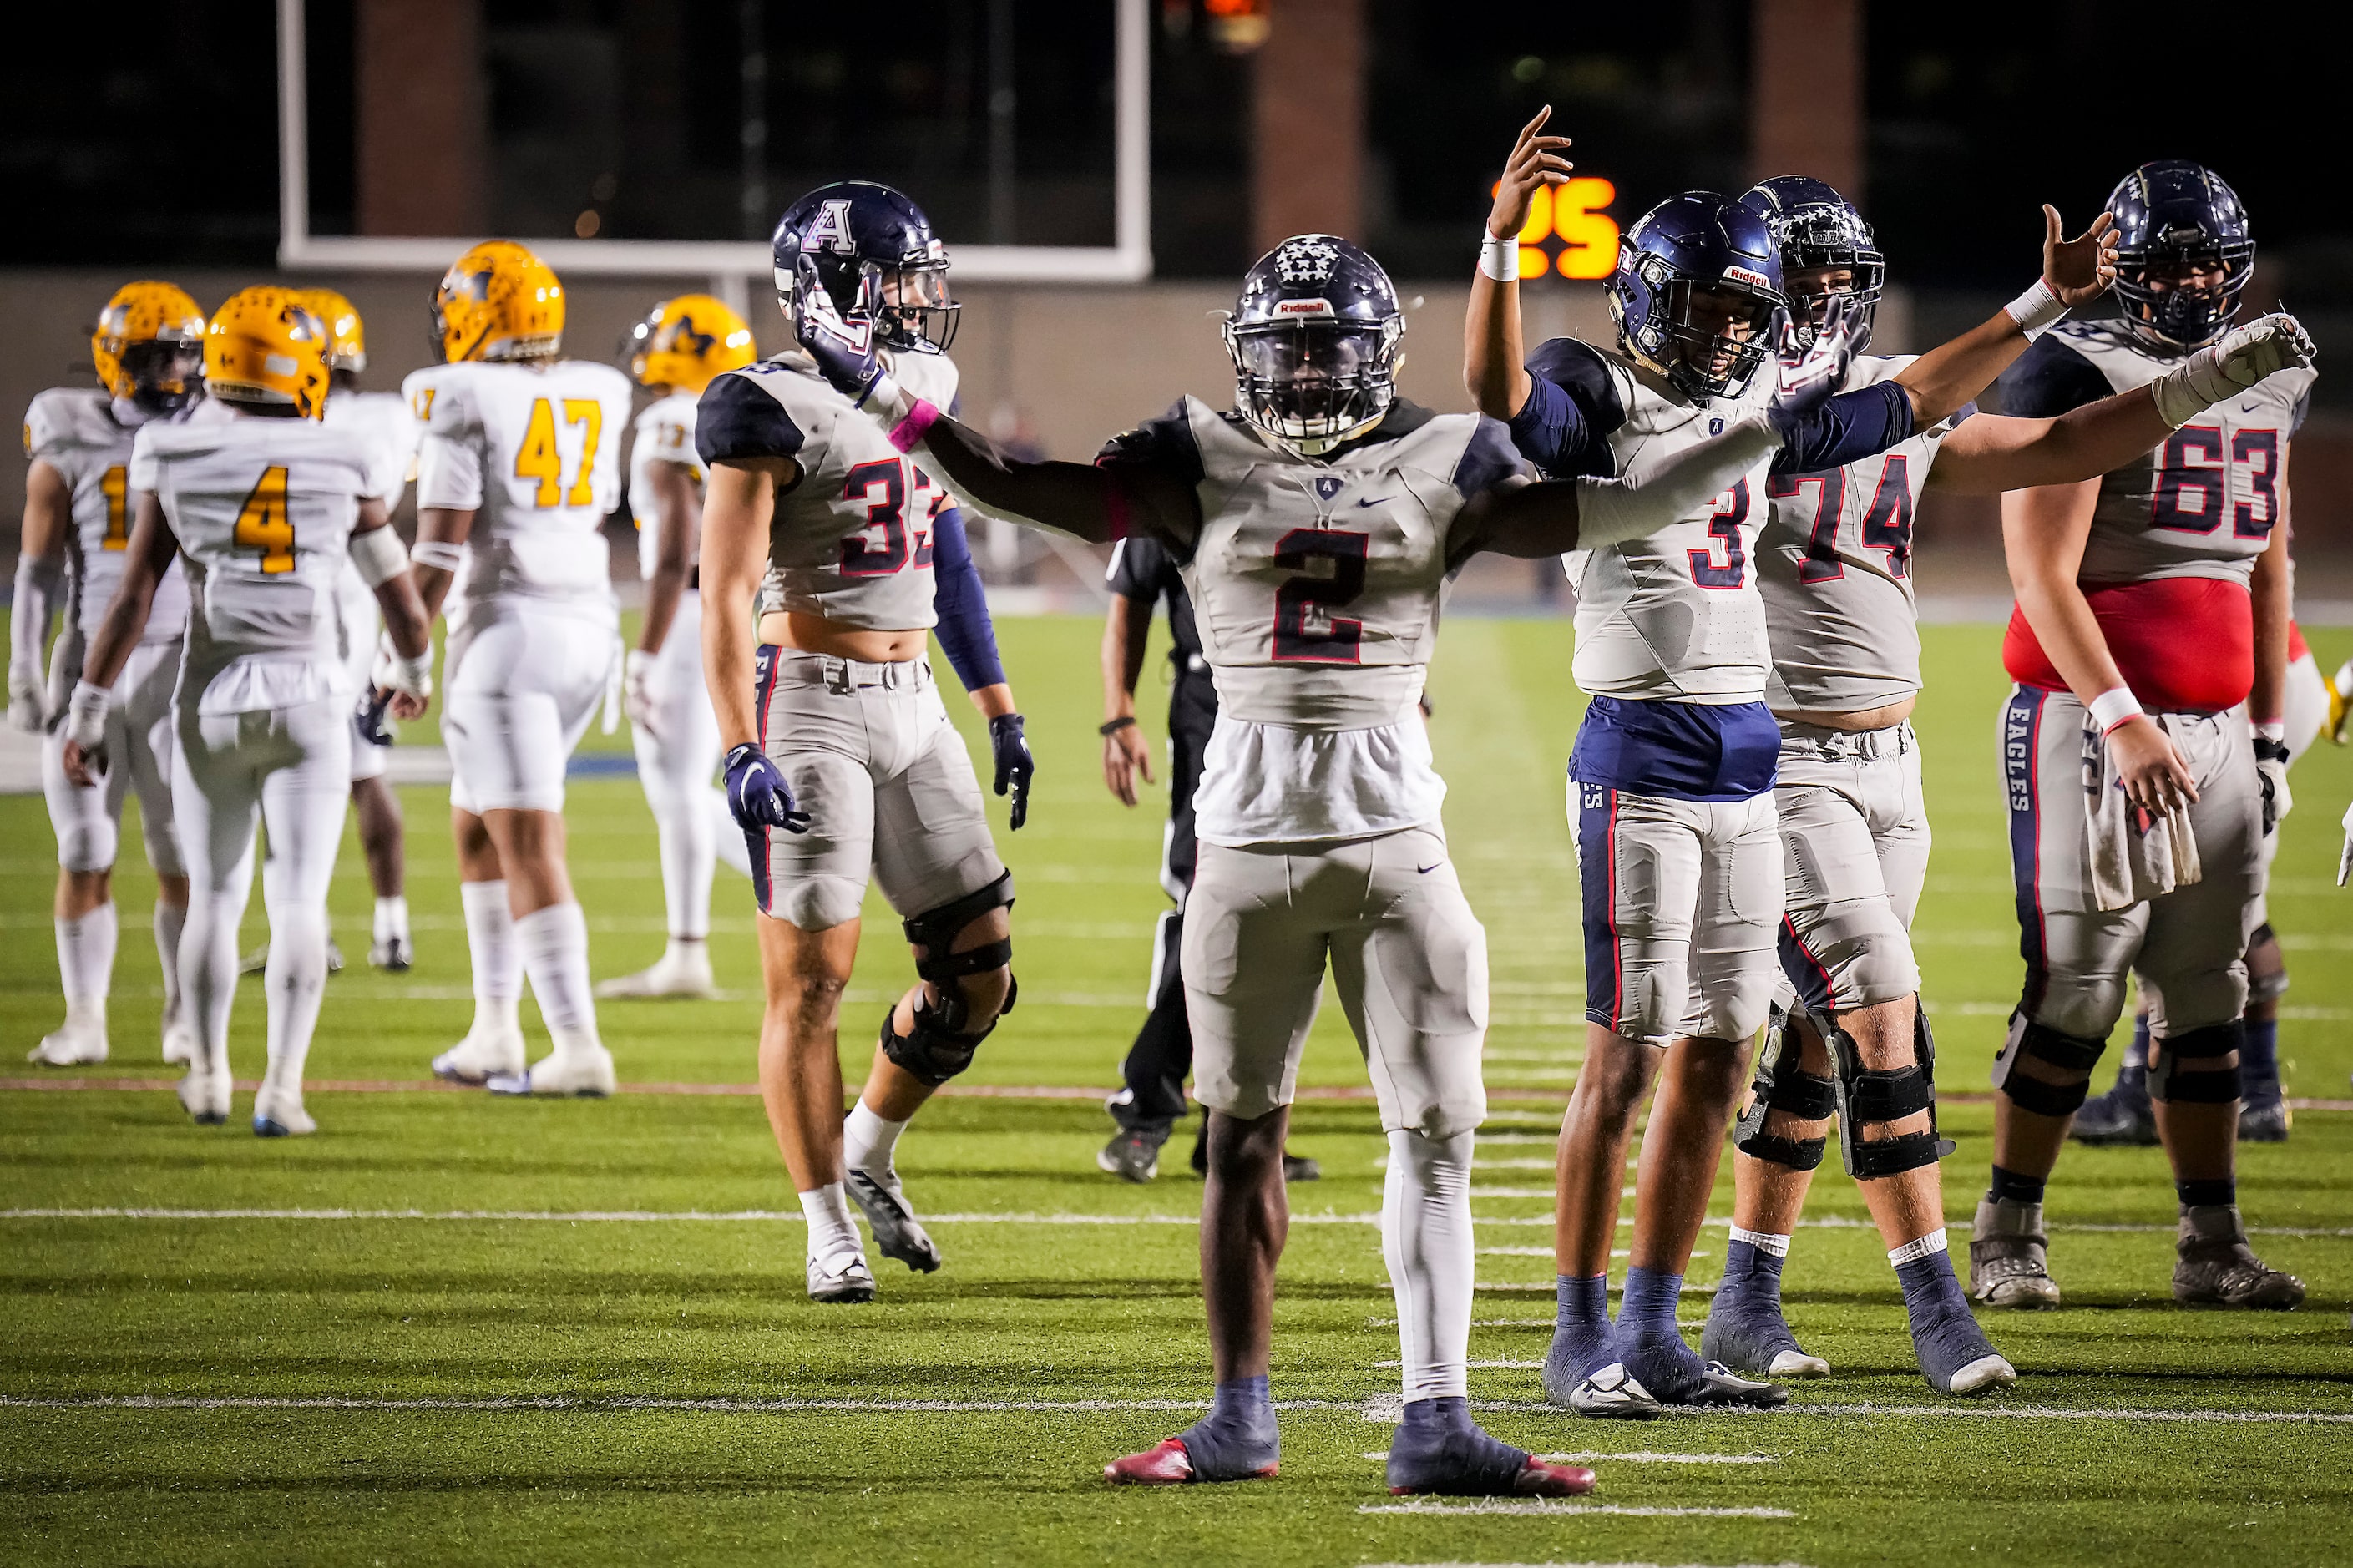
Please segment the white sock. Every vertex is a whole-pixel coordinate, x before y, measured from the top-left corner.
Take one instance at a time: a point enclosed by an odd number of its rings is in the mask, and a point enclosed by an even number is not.
[[[898,1138],[909,1124],[906,1121],[891,1121],[868,1108],[861,1098],[855,1103],[845,1121],[843,1141],[845,1167],[863,1170],[878,1179],[886,1179],[892,1173],[892,1156]]]
[[[842,1252],[863,1257],[862,1242],[849,1213],[844,1184],[838,1182],[797,1194],[807,1223],[807,1258],[831,1266]]]
[[[185,906],[171,904],[159,898],[153,907],[153,928],[161,968],[164,997],[163,1022],[167,1032],[180,1018],[182,1002],[177,956],[187,913]]]
[[[1474,1134],[1469,1131],[1442,1141],[1402,1129],[1387,1134],[1391,1151],[1387,1172],[1382,1218],[1383,1251],[1398,1308],[1404,1398],[1410,1400],[1467,1396],[1468,1333],[1472,1303],[1474,1265],[1473,1227],[1469,1194]]]
[[[460,892],[468,939],[477,1010],[473,1028],[481,1032],[512,1033],[520,1031],[518,1012],[522,983],[522,964],[504,879],[461,883]]]
[[[67,1005],[67,1024],[105,1030],[107,1002],[119,940],[119,921],[116,905],[111,900],[101,903],[77,919],[54,921],[62,989]]]
[[[666,793],[656,806],[659,852],[670,931],[674,934],[695,938],[707,937],[717,847],[712,816],[691,794],[682,797]]]
[[[227,1043],[229,1018],[237,980],[237,938],[246,902],[243,893],[209,893],[198,889],[193,892],[179,948],[180,976],[189,1026],[195,1033],[198,1054],[191,1068],[209,1072],[228,1071]]]
[[[717,858],[739,875],[748,879],[752,876],[748,839],[733,817],[723,793],[716,789],[702,789],[700,808],[712,819],[712,840]]]
[[[1945,1230],[1940,1227],[1891,1250],[1887,1254],[1891,1266],[1900,1268],[1906,1264],[1948,1250],[1948,1242]]]
[[[668,939],[662,963],[672,967],[682,965],[709,968],[707,938],[703,936],[687,936],[672,935]]]
[[[300,1095],[305,1061],[314,1035],[327,975],[327,937],[323,909],[271,910],[269,952],[264,977],[267,1014],[268,1062],[264,1084]]]
[[[406,944],[411,937],[407,902],[405,896],[377,897],[375,905],[373,940],[379,944],[396,939]]]
[[[1786,1259],[1792,1238],[1789,1235],[1755,1232],[1735,1225],[1730,1227],[1729,1240],[1733,1242],[1746,1242],[1759,1250]]]
[[[560,1047],[598,1043],[589,966],[588,942],[584,911],[576,900],[548,906],[513,921],[513,931],[524,968],[543,1018]]]

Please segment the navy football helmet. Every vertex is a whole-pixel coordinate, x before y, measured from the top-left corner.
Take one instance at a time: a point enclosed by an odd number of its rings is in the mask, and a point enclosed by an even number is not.
[[[788,313],[793,308],[800,258],[809,257],[842,321],[852,325],[871,321],[880,342],[900,352],[945,352],[954,339],[960,308],[947,291],[947,252],[919,206],[896,189],[872,182],[845,181],[818,187],[790,205],[779,219],[771,242],[775,283],[780,301]]]
[[[1660,371],[1684,395],[1699,402],[1741,394],[1776,346],[1778,318],[1785,304],[1778,252],[1762,216],[1716,192],[1688,192],[1668,198],[1644,215],[1622,237],[1617,268],[1608,285],[1608,298],[1624,348]]]
[[[1828,184],[1804,175],[1784,175],[1762,181],[1742,195],[1740,204],[1764,219],[1778,249],[1796,349],[1810,351],[1835,294],[1850,300],[1852,350],[1860,353],[1868,343],[1877,303],[1885,289],[1885,266],[1871,229],[1856,208]],[[1819,269],[1847,269],[1852,282],[1841,288],[1799,287],[1791,275]]]
[[[2229,328],[2252,274],[2255,247],[2246,214],[2233,190],[2209,169],[2188,160],[2162,160],[2143,164],[2117,184],[2105,206],[2116,221],[2117,275],[2114,287],[2129,327],[2170,353],[2196,348],[2216,340]],[[2223,273],[2221,283],[2202,288],[2152,287],[2151,273],[2178,272],[2190,267],[2211,268]]]
[[[1312,234],[1287,238],[1247,272],[1237,305],[1222,327],[1224,341],[1236,373],[1238,409],[1254,427],[1309,456],[1328,450],[1377,425],[1393,402],[1404,318],[1393,283],[1380,264],[1356,244],[1332,235]]]

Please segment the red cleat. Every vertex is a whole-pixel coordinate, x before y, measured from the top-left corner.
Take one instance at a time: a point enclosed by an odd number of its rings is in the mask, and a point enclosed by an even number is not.
[[[1517,1495],[1543,1497],[1581,1496],[1593,1492],[1597,1484],[1596,1471],[1585,1466],[1550,1464],[1531,1455],[1526,1465],[1514,1480],[1514,1490]]]
[[[1198,1479],[1189,1456],[1181,1438],[1170,1437],[1146,1451],[1124,1457],[1105,1467],[1104,1477],[1110,1484],[1155,1486],[1182,1484]],[[1245,1479],[1269,1479],[1278,1474],[1278,1465],[1270,1464]]]

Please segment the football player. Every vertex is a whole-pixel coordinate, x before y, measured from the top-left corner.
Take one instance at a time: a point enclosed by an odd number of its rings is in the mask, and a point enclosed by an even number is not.
[[[638,644],[626,657],[623,695],[643,789],[657,826],[670,937],[661,959],[645,971],[599,984],[599,997],[711,996],[716,994],[708,949],[712,885],[717,859],[749,877],[747,844],[712,781],[722,758],[718,730],[701,668],[702,616],[697,566],[703,469],[693,442],[697,400],[715,375],[751,364],[756,357],[751,329],[729,306],[708,295],[689,294],[659,303],[632,331],[629,374],[656,397],[636,418],[627,500],[637,524],[646,600]]]
[[[492,240],[458,258],[438,287],[433,312],[442,364],[412,373],[403,389],[424,432],[418,456],[417,580],[430,611],[451,596],[441,728],[454,767],[451,805],[477,1007],[469,1036],[433,1061],[436,1076],[512,1094],[608,1096],[617,1088],[613,1062],[598,1034],[589,976],[586,923],[566,871],[563,812],[566,763],[619,669],[617,613],[600,524],[620,498],[619,437],[632,407],[628,379],[611,365],[560,358],[565,297],[556,275],[522,245]],[[526,973],[553,1040],[551,1053],[527,1068],[517,1009]]]
[[[703,664],[723,743],[730,806],[748,838],[766,1000],[758,1058],[765,1105],[807,1220],[806,1285],[818,1301],[870,1300],[876,1286],[848,1204],[865,1213],[881,1253],[927,1273],[942,1260],[907,1201],[892,1159],[899,1136],[934,1091],[961,1071],[1014,1000],[1009,915],[1014,880],[995,848],[969,753],[947,718],[925,650],[932,628],[990,731],[997,794],[1011,794],[1010,827],[1024,825],[1033,767],[954,497],[828,385],[805,354],[790,353],[713,378],[698,405],[695,444],[705,472]],[[944,403],[953,399],[958,373],[945,353],[956,321],[944,248],[914,203],[885,185],[846,181],[818,188],[786,209],[772,239],[779,304],[788,319],[839,315],[907,382]],[[870,876],[901,916],[920,979],[885,1014],[864,1089],[845,1121],[837,1039],[840,994],[850,975]]]
[[[1781,731],[1776,802],[1787,875],[1779,945],[1787,1028],[1774,1028],[1736,1140],[1736,1198],[1725,1277],[1711,1307],[1701,1353],[1742,1371],[1778,1376],[1826,1376],[1829,1364],[1801,1350],[1779,1310],[1780,1269],[1834,1110],[1845,1164],[1861,1187],[1899,1278],[1924,1377],[1940,1393],[1965,1394],[2010,1384],[2015,1371],[1978,1329],[1947,1254],[1937,1159],[1951,1149],[1936,1132],[1932,1041],[1916,997],[1919,974],[1908,935],[1929,856],[1918,742],[1907,721],[1922,679],[1912,576],[1912,521],[1925,489],[1988,495],[2027,485],[2086,479],[2161,444],[2173,429],[2151,389],[2134,388],[2045,420],[1960,413],[1879,454],[1821,473],[1774,475],[1757,561],[1773,663],[1766,697]],[[1767,221],[1800,342],[1839,305],[1855,311],[1866,342],[1886,266],[1862,216],[1830,185],[1803,176],[1780,176],[1755,186],[1742,201]],[[1856,357],[1846,384],[1864,386],[1901,374],[1910,356]],[[2289,335],[2284,322],[2260,342]]]
[[[2285,467],[2315,374],[2293,360],[2201,411],[2184,406],[2162,447],[2095,479],[2031,488],[2003,498],[2004,540],[2018,600],[2003,650],[2014,686],[2000,729],[2026,984],[1996,1066],[1996,1144],[1990,1189],[1977,1211],[1970,1250],[1973,1293],[1994,1306],[2057,1306],[2041,1210],[2045,1184],[2121,1008],[2127,969],[2149,1001],[2148,1091],[2180,1203],[2173,1293],[2180,1302],[2284,1309],[2302,1301],[2305,1287],[2251,1251],[2236,1199],[2234,1147],[2249,987],[2245,952],[2263,917],[2264,848],[2284,794],[2284,696],[2289,609]],[[2168,159],[2135,169],[2108,199],[2120,244],[2116,319],[2067,323],[2042,339],[2004,380],[2005,407],[2044,416],[2144,385],[2165,405],[2181,371],[2234,357],[2253,327],[2232,329],[2255,251],[2246,213],[2226,182],[2196,163]]]
[[[1592,697],[1570,759],[1572,820],[1586,903],[1587,1049],[1559,1139],[1557,1330],[1545,1373],[1547,1397],[1588,1415],[1649,1416],[1665,1403],[1774,1405],[1787,1393],[1694,1354],[1676,1331],[1676,1300],[1713,1184],[1720,1144],[1746,1078],[1746,1052],[1773,1003],[1785,872],[1772,793],[1781,736],[1765,700],[1770,668],[1763,604],[1749,563],[1773,476],[1827,471],[1885,450],[1958,412],[2016,354],[2021,332],[2103,286],[2101,230],[2063,244],[2049,209],[2044,281],[2011,310],[1882,380],[1835,395],[1716,497],[1658,536],[1567,558],[1578,595],[1575,679]],[[1521,364],[1516,237],[1535,187],[1567,177],[1566,139],[1543,135],[1544,113],[1524,129],[1499,184],[1472,295],[1466,377],[1483,411],[1509,420],[1517,447],[1546,475],[1608,474],[1694,441],[1759,405],[1782,374],[1770,353],[1783,305],[1780,257],[1764,218],[1727,196],[1692,192],[1661,204],[1627,232],[1608,294],[1620,331],[1615,353],[1556,339]],[[1620,1316],[1612,1324],[1604,1289],[1633,1119],[1654,1083],[1662,1083],[1642,1151],[1630,1259]],[[1809,330],[1843,333],[1860,323],[1844,300]]]
[[[193,1037],[183,1014],[176,956],[187,912],[188,883],[172,813],[170,697],[187,618],[187,586],[175,561],[164,569],[139,647],[129,655],[107,718],[112,767],[100,784],[76,785],[62,766],[65,738],[56,728],[81,671],[83,654],[123,575],[132,532],[128,473],[135,433],[147,424],[181,419],[201,400],[203,317],[192,298],[170,283],[138,280],[119,289],[101,312],[90,340],[100,388],[43,391],[26,410],[24,435],[29,467],[11,627],[8,719],[21,731],[44,734],[43,786],[58,846],[59,874],[53,915],[67,1019],[27,1055],[30,1061],[54,1067],[103,1062],[110,1047],[106,1012],[120,928],[111,883],[125,792],[137,792],[148,861],[159,879],[153,927],[164,977],[163,1055],[167,1063],[187,1060]],[[44,672],[52,612],[63,611],[66,627]]]
[[[1831,342],[1785,399],[1757,398],[1722,434],[1621,478],[1530,486],[1502,424],[1478,416],[1439,416],[1397,397],[1394,377],[1405,321],[1389,279],[1374,259],[1345,238],[1313,234],[1286,240],[1250,268],[1224,334],[1237,381],[1234,414],[1190,399],[1108,445],[1095,465],[1016,462],[891,378],[853,337],[806,321],[800,333],[831,379],[976,506],[1103,542],[1133,534],[1159,541],[1182,564],[1220,699],[1196,803],[1198,856],[1181,954],[1198,1097],[1212,1113],[1200,1247],[1217,1394],[1209,1415],[1183,1433],[1107,1468],[1109,1480],[1135,1484],[1235,1480],[1274,1474],[1280,1447],[1269,1387],[1274,1272],[1289,1222],[1281,1154],[1300,1059],[1328,964],[1370,1072],[1390,1149],[1382,1229],[1403,1344],[1404,1416],[1386,1460],[1391,1491],[1560,1496],[1590,1489],[1591,1470],[1548,1463],[1491,1438],[1472,1421],[1465,1396],[1474,1253],[1469,1185],[1474,1132],[1486,1110],[1479,1064],[1486,1015],[1485,941],[1449,859],[1429,738],[1417,709],[1448,573],[1482,550],[1525,558],[1631,538],[1685,515],[1801,430],[1841,368],[1843,344]]]
[[[240,290],[212,315],[203,342],[209,406],[186,421],[147,423],[134,440],[128,479],[136,510],[120,586],[94,634],[65,722],[64,769],[83,788],[127,761],[111,753],[111,692],[134,655],[166,572],[182,556],[194,589],[188,634],[174,693],[173,798],[193,888],[180,963],[196,1047],[177,1096],[199,1123],[226,1121],[233,1090],[227,1037],[237,980],[236,936],[252,887],[256,822],[269,832],[262,889],[272,937],[266,977],[268,1064],[252,1108],[252,1130],[265,1137],[314,1132],[302,1101],[302,1072],[326,978],[327,899],[348,794],[353,699],[340,651],[334,584],[348,560],[356,563],[385,615],[392,654],[378,677],[412,717],[430,693],[427,621],[385,505],[384,449],[375,441],[321,422],[329,394],[329,330],[293,290],[266,287]]]

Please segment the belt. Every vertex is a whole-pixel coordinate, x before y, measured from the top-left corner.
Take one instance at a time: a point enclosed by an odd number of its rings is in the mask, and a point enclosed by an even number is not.
[[[1903,755],[1917,749],[1916,737],[1907,719],[1886,728],[1869,731],[1838,731],[1817,725],[1791,723],[1784,726],[1784,745],[1793,750],[1801,750],[1824,757],[1873,761]]]
[[[838,695],[861,689],[879,689],[919,692],[931,687],[934,677],[926,658],[893,662],[868,662],[797,650],[784,650],[780,658],[800,668],[795,672],[805,683],[820,685]]]

